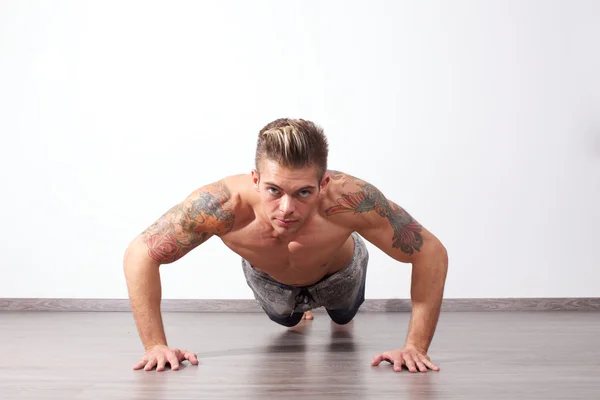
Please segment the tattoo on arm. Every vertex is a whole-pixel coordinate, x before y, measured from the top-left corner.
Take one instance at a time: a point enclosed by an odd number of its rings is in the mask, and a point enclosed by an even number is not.
[[[222,181],[207,186],[200,190],[197,198],[188,199],[173,207],[164,214],[141,234],[142,238],[148,247],[148,256],[161,263],[170,263],[182,257],[194,248],[206,241],[214,234],[225,234],[232,229],[235,218],[230,201],[230,193],[226,185]]]
[[[360,191],[343,194],[341,198],[337,199],[338,205],[331,207],[326,210],[326,215],[329,216],[341,213],[346,213],[350,212],[359,213],[374,211],[379,215],[388,220],[394,232],[392,240],[392,247],[401,249],[404,253],[411,255],[416,251],[420,251],[423,241],[421,234],[422,228],[420,224],[416,221],[402,208],[393,202],[386,199],[382,192],[370,184],[356,182],[361,189]],[[341,179],[340,175],[337,179]]]

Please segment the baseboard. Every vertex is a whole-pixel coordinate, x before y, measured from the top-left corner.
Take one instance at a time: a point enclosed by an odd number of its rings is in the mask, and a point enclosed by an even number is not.
[[[458,311],[462,312],[481,311],[600,311],[600,298],[488,298],[486,299],[444,299],[442,306],[442,311]],[[42,299],[36,298],[0,298],[0,311],[54,311],[77,312],[131,312],[129,299],[73,299],[51,298]],[[163,299],[161,306],[162,312],[263,312],[255,300],[215,300],[193,299]],[[359,312],[410,312],[412,303],[407,299],[367,299],[361,308]],[[316,309],[316,313],[323,312],[323,309]]]

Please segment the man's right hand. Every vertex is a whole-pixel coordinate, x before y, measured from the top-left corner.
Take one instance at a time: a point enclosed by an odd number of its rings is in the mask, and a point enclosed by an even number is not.
[[[142,368],[147,371],[151,370],[156,366],[156,371],[159,372],[165,370],[165,364],[169,363],[172,370],[179,370],[179,363],[187,360],[194,365],[198,365],[198,362],[196,354],[187,351],[169,347],[165,345],[157,345],[148,349],[138,364],[134,366],[133,370],[138,370]]]

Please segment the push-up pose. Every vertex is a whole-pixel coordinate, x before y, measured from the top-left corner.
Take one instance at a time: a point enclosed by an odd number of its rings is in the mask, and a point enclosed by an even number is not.
[[[268,124],[258,134],[255,170],[248,174],[230,176],[199,188],[164,214],[130,243],[124,257],[124,268],[134,319],[146,352],[134,369],[163,371],[167,362],[175,371],[185,359],[197,366],[196,354],[167,345],[160,309],[161,293],[159,266],[174,262],[213,236],[219,237],[225,245],[241,257],[241,266],[247,282],[260,306],[271,320],[288,327],[298,324],[303,319],[313,319],[310,310],[323,306],[334,323],[346,324],[352,320],[364,300],[368,253],[362,237],[399,262],[412,263],[411,297],[412,312],[404,347],[376,355],[371,364],[375,366],[385,360],[393,364],[395,371],[401,371],[403,364],[412,372],[438,369],[427,354],[439,317],[448,265],[446,249],[434,235],[423,227],[403,209],[366,181],[342,172],[327,169],[328,143],[322,129],[308,120],[279,119]]]

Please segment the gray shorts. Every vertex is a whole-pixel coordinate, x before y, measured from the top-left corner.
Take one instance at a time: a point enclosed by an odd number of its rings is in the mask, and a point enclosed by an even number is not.
[[[363,239],[355,232],[353,232],[354,248],[352,259],[345,268],[333,274],[310,286],[291,286],[283,284],[275,280],[268,275],[252,267],[248,261],[242,258],[242,265],[248,286],[252,289],[255,298],[271,320],[286,326],[296,325],[302,318],[304,312],[315,308],[324,307],[334,322],[341,324],[348,323],[355,315],[364,300],[367,267],[369,255]]]

